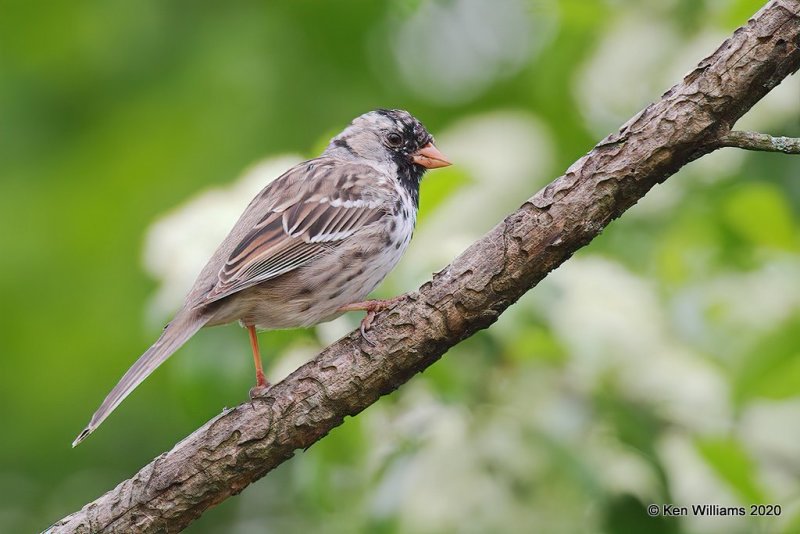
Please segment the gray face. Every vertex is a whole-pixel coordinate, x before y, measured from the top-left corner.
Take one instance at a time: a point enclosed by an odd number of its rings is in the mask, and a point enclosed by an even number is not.
[[[380,164],[396,163],[400,165],[410,165],[411,154],[432,141],[432,137],[421,123],[405,110],[375,110],[359,116],[340,134],[333,139],[326,152],[340,157],[361,158]]]

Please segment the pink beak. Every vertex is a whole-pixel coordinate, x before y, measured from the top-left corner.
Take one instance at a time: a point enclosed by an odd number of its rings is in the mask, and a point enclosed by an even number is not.
[[[438,150],[432,142],[430,142],[415,152],[411,154],[413,162],[426,168],[429,169],[444,167],[448,166],[452,164],[443,153]]]

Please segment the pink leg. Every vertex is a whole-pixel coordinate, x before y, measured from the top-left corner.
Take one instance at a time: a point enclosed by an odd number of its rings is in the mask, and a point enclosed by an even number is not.
[[[361,322],[360,329],[362,335],[367,342],[372,343],[367,337],[366,333],[370,328],[376,314],[393,306],[404,299],[405,297],[402,295],[391,299],[381,300],[371,300],[352,303],[341,307],[337,310],[344,312],[349,311],[366,311],[367,313]]]
[[[251,398],[265,391],[270,385],[266,380],[263,370],[259,346],[255,326],[247,326],[251,347],[252,348],[256,374],[256,386],[250,390],[250,394]]]

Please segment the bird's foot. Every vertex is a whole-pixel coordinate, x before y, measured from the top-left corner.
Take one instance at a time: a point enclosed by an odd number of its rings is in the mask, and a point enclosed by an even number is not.
[[[257,384],[249,390],[249,396],[251,400],[264,395],[271,388],[271,384],[265,379],[263,372],[257,372]]]
[[[256,399],[256,398],[264,396],[271,387],[270,383],[267,383],[263,385],[257,385],[253,387],[249,390],[249,396],[251,401]]]
[[[379,300],[371,300],[353,303],[340,307],[338,311],[344,312],[351,311],[366,311],[366,315],[362,320],[360,326],[360,331],[364,340],[371,345],[376,345],[367,335],[367,332],[371,327],[376,314],[387,309],[392,307],[403,300],[406,296],[402,295],[391,299]]]

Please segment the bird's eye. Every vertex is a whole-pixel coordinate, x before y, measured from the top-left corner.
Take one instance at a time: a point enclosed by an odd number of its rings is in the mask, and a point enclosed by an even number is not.
[[[398,147],[402,145],[403,141],[402,137],[396,133],[389,133],[386,138],[387,144],[393,147]]]

